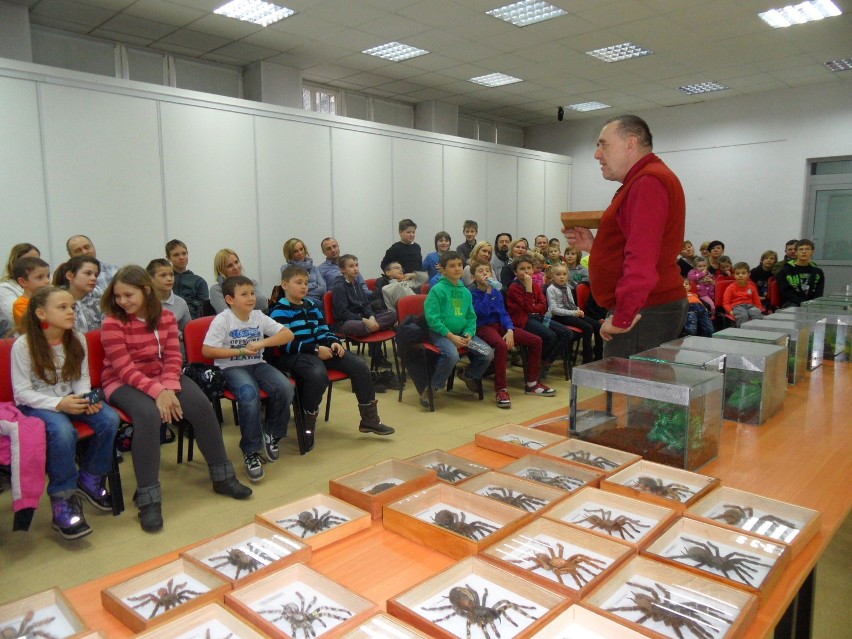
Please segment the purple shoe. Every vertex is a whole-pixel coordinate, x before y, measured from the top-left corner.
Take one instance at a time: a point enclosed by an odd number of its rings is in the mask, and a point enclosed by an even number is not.
[[[102,511],[111,512],[113,508],[113,504],[111,496],[105,487],[105,477],[96,475],[80,470],[78,475],[76,495],[85,499],[96,508]]]
[[[79,498],[75,495],[66,500],[57,500],[51,502],[53,515],[52,524],[52,528],[58,531],[63,538],[71,540],[78,539],[87,535],[91,534],[92,530],[86,521],[83,515],[82,508]]]

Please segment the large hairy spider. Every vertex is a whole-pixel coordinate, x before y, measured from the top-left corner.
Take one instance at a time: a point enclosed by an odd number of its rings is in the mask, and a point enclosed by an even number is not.
[[[148,619],[153,619],[162,608],[164,612],[169,610],[189,601],[194,597],[204,593],[186,589],[187,582],[174,584],[174,577],[167,582],[166,587],[160,587],[156,591],[133,597],[128,597],[128,601],[136,601],[141,602],[131,607],[137,609],[147,605],[155,605]]]
[[[323,618],[329,618],[344,621],[352,616],[352,612],[343,608],[325,605],[314,608],[317,602],[318,597],[314,596],[308,604],[303,595],[297,591],[296,595],[299,600],[299,604],[292,602],[284,603],[276,610],[265,610],[257,611],[261,614],[278,615],[269,621],[273,623],[284,620],[291,625],[290,635],[295,639],[300,629],[305,639],[314,638],[317,634],[313,627],[316,622],[324,628],[328,627]]]
[[[279,524],[290,523],[285,529],[289,529],[297,527],[302,528],[301,538],[318,533],[349,521],[347,518],[334,515],[330,509],[321,515],[316,507],[309,511],[302,511],[296,516],[275,521]]]
[[[538,449],[542,448],[544,444],[538,441],[529,439],[525,439],[515,435],[510,435],[504,440],[510,443],[526,448],[533,449]]]
[[[13,625],[0,628],[0,638],[5,639],[31,638],[36,637],[43,639],[58,639],[40,627],[48,625],[54,621],[56,617],[50,617],[34,622],[33,621],[36,612],[31,610],[26,613],[22,619],[20,624],[17,628]]]
[[[695,493],[686,486],[682,484],[676,483],[665,484],[661,479],[645,476],[639,476],[631,486],[639,491],[663,497],[674,501],[683,502],[687,501]]]
[[[483,634],[485,639],[491,639],[489,628],[493,631],[495,636],[499,639],[500,634],[496,627],[495,622],[504,618],[517,628],[518,624],[507,613],[512,610],[530,619],[538,619],[524,610],[534,610],[534,606],[516,604],[504,599],[499,601],[491,607],[487,606],[488,588],[484,589],[481,599],[478,592],[468,585],[462,587],[453,587],[446,597],[449,601],[447,605],[425,608],[423,610],[435,611],[450,610],[449,614],[441,618],[432,621],[437,623],[458,615],[466,620],[466,638],[471,639],[471,627],[475,625]]]
[[[740,526],[753,516],[753,509],[749,507],[744,507],[734,504],[724,504],[724,510],[715,515],[711,515],[712,519],[720,521],[732,526]]]
[[[482,539],[496,530],[497,526],[478,520],[466,522],[466,514],[463,512],[457,513],[447,509],[443,509],[438,511],[433,515],[432,520],[435,524],[441,527],[474,540]]]
[[[611,470],[617,468],[618,464],[606,458],[594,455],[588,451],[582,450],[570,451],[562,455],[564,459],[573,461],[582,464],[605,470]]]
[[[703,542],[683,537],[683,541],[689,545],[676,555],[668,555],[667,557],[682,561],[690,561],[695,562],[695,567],[700,568],[704,566],[731,579],[729,572],[733,572],[742,581],[749,586],[753,586],[751,579],[757,572],[756,566],[769,568],[770,566],[759,561],[759,557],[735,551],[722,557],[718,547],[709,541]]]
[[[650,525],[642,524],[638,519],[630,518],[625,515],[620,515],[612,519],[611,511],[600,508],[598,509],[583,509],[584,516],[572,523],[588,524],[588,527],[592,529],[600,529],[612,536],[618,535],[623,539],[635,539],[634,533],[638,534],[642,532],[638,528],[650,528]]]
[[[536,482],[570,492],[585,485],[586,482],[577,478],[565,475],[552,475],[543,469],[537,468],[527,468],[523,476]]]
[[[489,486],[482,495],[521,509],[532,512],[541,508],[547,504],[547,500],[532,496],[521,492],[515,493],[510,489],[498,486]]]
[[[250,574],[257,570],[261,565],[259,561],[242,550],[237,547],[226,549],[225,554],[208,558],[210,562],[218,561],[221,563],[215,564],[211,564],[211,567],[218,570],[226,566],[230,568],[236,568],[236,572],[232,579],[238,580],[243,571]]]
[[[520,564],[531,562],[532,566],[527,566],[526,570],[533,570],[537,568],[552,572],[556,577],[560,584],[566,585],[563,579],[563,575],[569,575],[573,580],[579,589],[589,582],[589,578],[597,576],[607,566],[607,562],[582,554],[574,554],[568,557],[564,557],[564,546],[557,542],[557,550],[548,544],[543,545],[548,552],[537,552],[530,556],[519,559],[508,559],[510,563]],[[582,573],[588,573],[588,577]]]
[[[383,482],[375,485],[363,492],[365,492],[372,495],[376,495],[398,485],[398,483],[394,482]]]
[[[449,483],[456,483],[471,476],[471,474],[453,466],[443,463],[435,463],[437,464],[430,465],[429,468],[436,470],[438,478]]]
[[[711,624],[714,619],[730,624],[731,620],[716,608],[693,601],[678,603],[672,600],[670,592],[658,582],[654,584],[655,588],[632,582],[627,582],[629,586],[639,589],[630,593],[630,599],[636,605],[607,608],[609,612],[638,612],[641,616],[635,622],[641,624],[650,619],[671,628],[678,639],[685,639],[682,630],[686,629],[700,639],[714,639],[711,630],[716,633],[721,629]]]

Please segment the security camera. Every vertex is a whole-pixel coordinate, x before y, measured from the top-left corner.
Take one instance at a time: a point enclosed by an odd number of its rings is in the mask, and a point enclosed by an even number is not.
[[[563,121],[564,117],[564,108],[560,106],[557,111],[557,118],[559,122]]]

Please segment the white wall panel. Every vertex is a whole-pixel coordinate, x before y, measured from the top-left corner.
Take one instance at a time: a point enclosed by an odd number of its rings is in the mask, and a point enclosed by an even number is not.
[[[519,158],[518,165],[518,193],[517,222],[514,228],[510,230],[514,238],[525,237],[532,243],[536,235],[542,233],[544,226],[545,194],[545,174],[546,162],[524,158]]]
[[[167,239],[178,238],[187,243],[190,250],[190,269],[215,284],[212,267],[213,256],[219,248],[232,248],[240,256],[246,275],[256,279],[260,277],[253,116],[220,110],[177,104],[161,103],[161,118],[167,223],[166,230]],[[270,287],[263,281],[263,291]]]
[[[51,239],[54,250],[53,260],[65,259],[64,243],[69,236],[79,233],[90,235],[97,249],[99,259],[111,264],[143,263],[163,253],[163,209],[159,143],[156,102],[139,98],[46,84],[42,89],[43,128]]]
[[[0,209],[0,226],[3,230],[4,241],[0,253],[4,262],[12,245],[29,241],[39,247],[43,257],[52,264],[56,261],[49,240],[38,110],[36,83],[31,81],[6,78],[0,78],[0,141],[0,189],[3,205]]]
[[[543,233],[550,238],[562,238],[561,230],[562,226],[560,214],[564,211],[568,211],[571,174],[571,165],[555,162],[546,162],[545,177],[545,195],[544,208]],[[562,245],[564,250],[565,243],[563,241]]]
[[[393,142],[393,228],[387,229],[393,242],[398,239],[397,230],[399,221],[406,218],[411,219],[418,225],[416,241],[420,244],[424,256],[434,250],[434,237],[437,232],[444,230],[443,207],[443,154],[441,145],[395,138]],[[383,236],[389,234],[383,229],[379,235]]]
[[[510,155],[487,154],[487,168],[486,215],[478,220],[479,226],[478,239],[493,242],[497,233],[513,227],[516,223],[519,210],[518,205],[518,185],[519,177],[518,158]]]
[[[260,276],[266,294],[279,281],[280,267],[284,262],[282,248],[285,241],[291,237],[297,237],[303,241],[316,265],[324,260],[320,246],[321,240],[332,234],[332,223],[330,133],[327,127],[259,117],[255,119],[260,247]]]
[[[393,221],[391,158],[392,154],[391,139],[384,136],[332,128],[332,186],[334,209],[333,223],[334,232],[343,252],[357,255],[365,278],[376,277],[380,274],[379,264],[388,246],[398,239]]]
[[[471,219],[477,222],[481,228],[485,227],[487,199],[487,153],[477,150],[447,146],[444,149],[444,221],[445,229],[451,236],[453,241],[452,246],[456,247],[464,241],[463,224],[466,219]]]

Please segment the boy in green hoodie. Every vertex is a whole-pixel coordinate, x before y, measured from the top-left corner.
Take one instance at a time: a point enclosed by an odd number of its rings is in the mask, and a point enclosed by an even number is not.
[[[459,359],[458,349],[467,347],[470,364],[465,370],[459,369],[458,376],[466,385],[471,392],[478,392],[478,381],[487,369],[493,358],[493,349],[476,336],[476,315],[473,308],[472,295],[461,281],[464,266],[461,255],[455,251],[448,251],[441,256],[439,263],[442,271],[442,276],[430,290],[424,305],[425,315],[430,331],[429,339],[440,351],[430,383],[432,393],[445,386]],[[426,387],[421,395],[420,402],[424,407],[430,407],[430,388]]]

